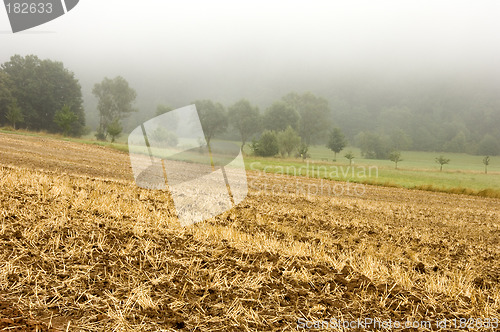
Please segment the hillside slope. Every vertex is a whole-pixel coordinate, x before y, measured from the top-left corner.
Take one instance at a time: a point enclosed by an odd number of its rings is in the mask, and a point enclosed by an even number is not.
[[[250,194],[239,206],[217,217],[187,228],[179,227],[168,192],[139,189],[134,183],[127,154],[99,147],[42,138],[0,134],[0,329],[24,331],[41,330],[98,331],[138,331],[179,330],[276,331],[291,330],[316,321],[377,319],[382,322],[430,321],[432,330],[437,330],[437,322],[447,318],[450,329],[462,319],[482,319],[482,330],[494,330],[494,322],[500,318],[500,200],[484,198],[369,186],[347,191],[349,184],[315,179],[294,178],[249,172]],[[329,192],[318,188],[338,188]]]

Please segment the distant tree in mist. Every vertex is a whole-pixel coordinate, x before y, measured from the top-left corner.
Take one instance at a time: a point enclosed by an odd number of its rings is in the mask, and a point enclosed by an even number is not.
[[[321,97],[318,97],[309,92],[300,95],[293,92],[283,97],[282,99],[286,104],[297,112],[299,116],[299,120],[298,131],[303,141],[306,145],[310,145],[316,142],[325,133],[329,126],[330,112],[327,100]]]
[[[402,162],[401,156],[401,152],[399,151],[392,151],[389,155],[389,160],[390,160],[395,163],[395,169],[399,168],[398,167],[398,164],[401,160]]]
[[[327,147],[334,152],[334,160],[336,160],[336,155],[343,149],[344,149],[347,144],[347,141],[344,135],[340,129],[341,128],[333,128],[330,132],[328,138]]]
[[[490,163],[490,158],[489,156],[485,156],[482,161],[485,166],[485,174],[487,174],[487,168]]]
[[[439,163],[440,165],[440,171],[442,171],[443,167],[443,165],[448,164],[449,164],[450,161],[451,160],[446,158],[442,155],[438,156],[440,157],[435,158],[436,163]]]
[[[151,140],[155,141],[155,146],[171,147],[175,147],[178,143],[178,139],[177,135],[173,132],[163,127],[158,126],[153,132],[151,135]]]
[[[101,83],[95,84],[92,92],[98,99],[99,121],[99,125],[96,136],[98,139],[105,140],[108,134],[112,135],[108,130],[110,124],[114,123],[119,123],[120,120],[137,111],[132,105],[135,100],[137,95],[134,89],[131,88],[126,80],[123,77],[119,76],[113,79],[105,77]],[[115,128],[113,124],[111,128]]]
[[[228,117],[229,123],[238,131],[242,143],[241,148],[243,152],[244,146],[249,139],[260,130],[261,121],[260,120],[260,115],[258,107],[252,106],[248,100],[242,99],[229,107],[228,112]]]
[[[290,126],[284,131],[282,131],[277,134],[277,139],[280,153],[282,157],[286,156],[290,156],[294,150],[297,150],[301,143],[301,139],[297,132]]]
[[[172,134],[176,135],[175,134],[174,132],[176,131],[179,123],[179,118],[177,113],[170,113],[168,116],[168,122],[162,122],[162,124],[165,128],[164,129]],[[173,110],[171,107],[160,104],[157,107],[156,112],[156,116],[160,116],[167,113],[171,112]]]
[[[358,146],[361,150],[362,156],[369,159],[387,159],[390,149],[390,144],[386,136],[372,132],[366,131],[358,134],[355,139]]]
[[[354,153],[352,151],[348,151],[344,156],[345,158],[349,160],[349,164],[350,166],[352,165],[352,161],[355,157]]]
[[[210,100],[204,99],[206,100],[197,100],[191,104],[195,104],[205,136],[206,141],[208,146],[210,146],[210,143],[214,136],[223,132],[226,130],[228,123],[227,115],[224,107],[222,104],[214,102]]]
[[[286,130],[289,126],[294,129],[298,130],[299,115],[296,110],[291,107],[285,103],[280,101],[277,101],[272,104],[265,112],[263,116],[263,125],[265,129],[277,131],[277,132]]]

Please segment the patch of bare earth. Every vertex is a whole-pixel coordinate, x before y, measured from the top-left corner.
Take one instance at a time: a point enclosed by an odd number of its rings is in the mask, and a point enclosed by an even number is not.
[[[500,200],[485,198],[366,186],[362,192],[337,195],[324,191],[314,195],[306,194],[323,182],[317,179],[294,178],[248,173],[250,188],[248,197],[237,207],[217,217],[187,228],[179,227],[168,192],[139,189],[134,184],[127,154],[98,147],[47,139],[0,134],[0,331],[283,331],[296,329],[298,321],[363,320],[367,318],[405,322],[430,321],[432,330],[437,330],[437,321],[447,320],[500,320]],[[367,326],[365,330],[393,330],[389,328]],[[330,186],[347,184],[327,181]],[[495,330],[483,325],[478,330]]]

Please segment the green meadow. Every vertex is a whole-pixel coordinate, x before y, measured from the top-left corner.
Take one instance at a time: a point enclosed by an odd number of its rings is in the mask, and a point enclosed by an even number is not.
[[[247,144],[244,149],[246,170],[294,176],[301,176],[357,183],[445,192],[461,194],[477,195],[500,198],[500,156],[491,156],[487,174],[486,175],[482,156],[477,156],[460,153],[450,153],[411,151],[404,151],[400,154],[402,159],[398,164],[398,169],[395,169],[395,164],[389,160],[362,159],[359,149],[352,147],[346,148],[338,154],[335,162],[333,152],[324,146],[312,146],[309,150],[310,158],[303,160],[299,158],[286,158],[276,157],[268,158],[251,156],[250,150]],[[4,128],[0,132],[23,135],[50,137],[56,139],[105,146],[125,152],[129,152],[125,134],[115,143],[97,141],[90,135],[80,138],[66,138],[59,135],[21,131],[14,131]],[[443,171],[439,170],[439,164],[435,162],[435,158],[442,155],[451,160],[449,164],[443,165]],[[355,156],[351,165],[344,156],[348,151],[353,152]],[[234,143],[240,145],[239,141]]]
[[[337,160],[333,161],[334,154],[324,146],[314,146],[309,149],[311,157],[305,160],[294,158],[264,158],[247,155],[245,161],[247,168],[254,171],[319,178],[350,182],[435,191],[496,197],[500,197],[500,156],[490,157],[490,164],[486,175],[482,156],[476,156],[460,153],[450,153],[407,151],[402,151],[402,160],[398,164],[398,169],[395,169],[395,164],[388,160],[361,159],[359,149],[349,147],[337,155]],[[443,172],[435,159],[438,155],[443,155],[450,160],[449,164],[443,166]],[[347,151],[352,151],[356,157],[350,166],[348,161],[344,156]]]

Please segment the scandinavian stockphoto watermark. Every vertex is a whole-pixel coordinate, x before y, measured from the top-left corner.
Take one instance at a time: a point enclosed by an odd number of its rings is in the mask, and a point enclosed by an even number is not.
[[[313,161],[307,161],[300,166],[290,165],[269,165],[265,166],[259,162],[251,162],[250,168],[253,172],[249,179],[249,188],[255,190],[261,190],[275,194],[284,193],[292,193],[309,197],[314,196],[363,196],[366,192],[366,186],[363,182],[368,182],[378,178],[379,171],[377,166],[354,165],[345,166],[343,165],[328,165],[318,164]],[[282,180],[277,182],[270,182],[266,180],[270,174]],[[304,177],[312,179],[314,181],[302,181],[299,177]]]
[[[129,154],[136,184],[142,188],[158,190],[168,190],[173,200],[181,226],[188,226],[221,214],[238,204],[246,197],[248,192],[246,171],[242,153],[239,146],[235,144],[212,139],[207,143],[197,110],[194,104],[165,113],[142,124],[133,130],[128,138]]]
[[[463,318],[443,319],[432,321],[428,320],[420,321],[403,321],[365,317],[352,320],[333,318],[329,320],[307,320],[303,318],[298,318],[296,330],[326,330],[333,329],[338,330],[340,329],[344,331],[349,330],[406,330],[410,329],[415,330],[436,330],[451,329],[455,330],[474,329],[483,330],[481,329],[495,330],[499,328],[499,319],[495,318]]]
[[[4,3],[13,33],[19,32],[25,30],[35,27],[53,20],[65,14],[74,8],[78,4],[79,0],[9,0],[4,0]]]

